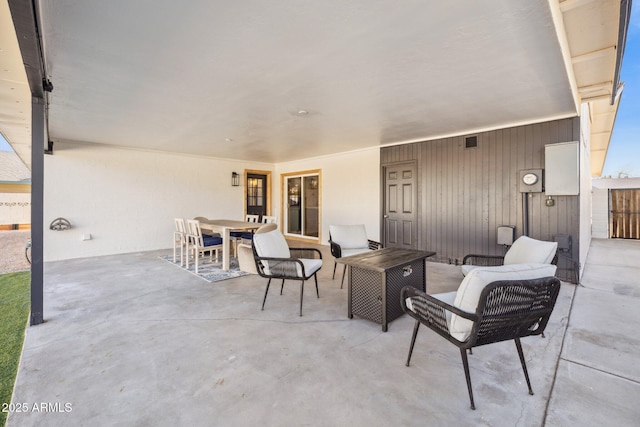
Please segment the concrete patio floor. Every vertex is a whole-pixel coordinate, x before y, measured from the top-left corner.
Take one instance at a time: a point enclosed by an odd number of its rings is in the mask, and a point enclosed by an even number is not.
[[[501,426],[636,425],[640,416],[640,366],[637,362],[640,315],[640,262],[640,242],[593,240],[581,287],[564,283],[544,338],[531,336],[522,342],[535,395],[529,396],[514,344],[509,342],[476,348],[469,360],[477,411],[471,411],[458,349],[426,328],[420,330],[410,368],[404,365],[414,322],[406,315],[392,322],[387,333],[368,319],[347,319],[347,289],[340,289],[340,274],[332,281],[333,260],[327,247],[322,247],[325,264],[319,275],[320,296],[317,300],[311,282],[305,288],[304,317],[298,317],[299,284],[287,281],[282,297],[274,285],[262,312],[260,308],[266,280],[253,275],[212,284],[158,258],[164,251],[72,260],[45,264],[45,323],[28,329],[12,403],[26,403],[29,411],[9,413],[7,426],[108,426],[112,425],[161,426],[319,426],[482,425]],[[462,278],[457,266],[427,263],[427,292],[455,291]]]

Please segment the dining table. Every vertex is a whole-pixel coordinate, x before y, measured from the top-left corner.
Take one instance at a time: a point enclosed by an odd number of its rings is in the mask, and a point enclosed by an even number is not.
[[[248,222],[239,220],[223,219],[200,219],[200,229],[213,233],[219,233],[223,240],[223,263],[222,268],[227,272],[230,268],[230,244],[231,240],[230,233],[233,231],[248,231],[255,230],[264,224],[253,222]]]

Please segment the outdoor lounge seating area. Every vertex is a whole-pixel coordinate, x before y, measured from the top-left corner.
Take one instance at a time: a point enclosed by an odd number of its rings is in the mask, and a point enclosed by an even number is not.
[[[471,412],[458,349],[426,327],[417,337],[410,367],[404,366],[415,320],[405,315],[395,320],[385,334],[376,323],[355,317],[348,320],[346,293],[332,277],[332,268],[320,269],[318,276],[321,297],[306,299],[304,317],[298,317],[298,288],[285,286],[283,295],[271,296],[268,310],[260,311],[265,279],[256,274],[210,284],[157,258],[172,251],[118,255],[47,263],[46,314],[48,321],[36,328],[29,328],[13,401],[71,403],[73,410],[68,413],[10,413],[8,426],[42,425],[61,426],[103,422],[164,425],[417,425],[557,425],[605,423],[629,426],[640,391],[629,379],[640,380],[640,372],[633,362],[637,349],[616,350],[607,331],[612,324],[630,338],[639,315],[630,303],[638,296],[615,294],[606,286],[607,269],[638,255],[640,247],[625,241],[619,252],[600,246],[593,247],[583,287],[564,283],[543,337],[531,337],[521,342],[535,395],[529,395],[513,343],[506,342],[474,348],[468,356],[477,409]],[[455,292],[461,281],[459,266],[427,262],[427,293]],[[617,280],[633,282],[638,270],[635,266]],[[596,312],[609,326],[590,320]],[[322,246],[323,258],[331,261],[330,249]],[[610,386],[624,394],[606,393]],[[176,409],[170,417],[166,414],[169,407]]]

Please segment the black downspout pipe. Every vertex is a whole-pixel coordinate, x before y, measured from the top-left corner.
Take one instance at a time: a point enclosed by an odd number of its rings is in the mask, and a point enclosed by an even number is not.
[[[523,203],[522,207],[523,211],[523,235],[528,237],[529,235],[529,205],[528,201],[529,197],[529,193],[521,193],[523,198]]]

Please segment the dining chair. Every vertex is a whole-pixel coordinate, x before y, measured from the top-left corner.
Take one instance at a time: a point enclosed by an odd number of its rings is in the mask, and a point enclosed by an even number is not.
[[[250,241],[252,236],[248,235],[253,233],[248,233],[245,231],[231,231],[230,234],[231,239],[234,246],[234,254],[237,258],[238,254],[238,245],[242,243],[243,237]],[[245,217],[245,222],[251,222],[258,223],[260,215],[248,214]],[[250,237],[245,237],[245,235],[248,236]]]
[[[209,252],[210,261],[213,261],[213,253],[215,250],[216,256],[216,262],[219,258],[219,250],[223,248],[222,244],[223,240],[221,237],[207,236],[203,236],[199,220],[187,220],[188,227],[189,231],[188,236],[188,242],[186,262],[186,268],[189,268],[189,257],[192,251],[195,264],[195,272],[198,274],[200,255],[204,255],[205,253]]]
[[[194,217],[193,219],[201,222],[204,221],[208,221],[208,218],[200,216],[196,216],[198,217]],[[212,236],[206,233],[202,233],[203,237],[207,237]],[[219,238],[219,234],[213,234],[213,236],[218,236]]]
[[[188,245],[187,236],[187,232],[185,223],[184,218],[174,218],[175,230],[173,234],[174,238],[173,249],[173,262],[176,263],[176,250],[179,245],[180,249],[180,266],[183,266],[185,262],[185,254],[187,250],[187,243]]]
[[[277,217],[275,216],[271,216],[263,215],[262,218],[261,222],[264,224],[277,224]]]

